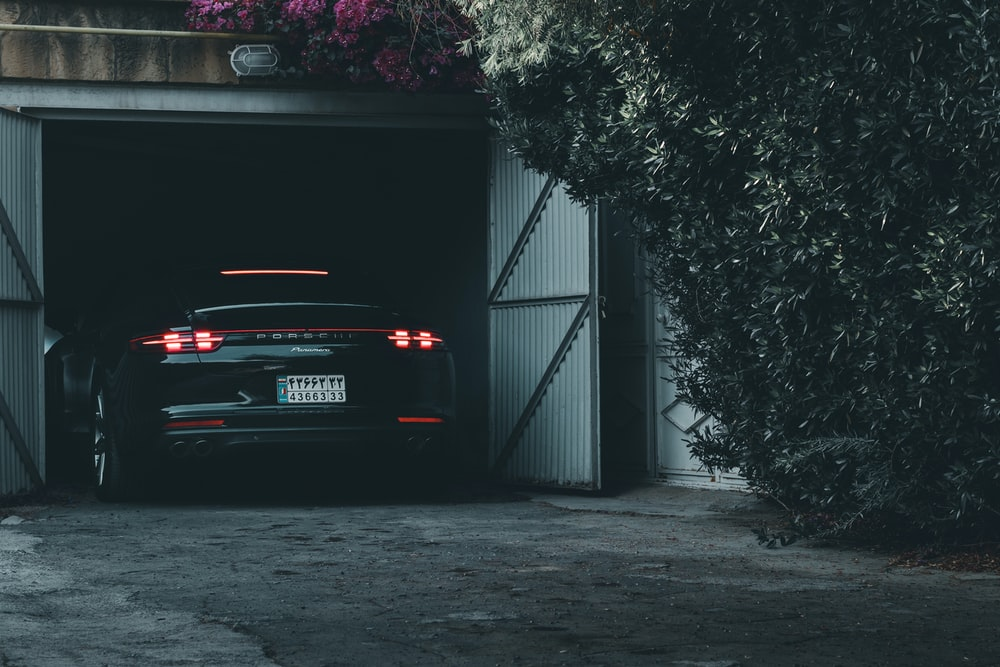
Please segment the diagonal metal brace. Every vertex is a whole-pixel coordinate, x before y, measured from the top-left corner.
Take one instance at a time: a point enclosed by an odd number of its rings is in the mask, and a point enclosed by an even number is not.
[[[30,303],[40,304],[43,302],[43,295],[26,256],[18,239],[12,223],[2,202],[0,202],[0,231],[6,237],[18,266],[31,294]]]
[[[588,316],[592,300],[588,297],[582,303],[572,322],[553,357],[549,363],[534,392],[522,412],[504,446],[493,465],[492,471],[495,475],[504,466],[518,444],[527,425],[563,361]]]
[[[11,437],[15,448],[25,467],[28,471],[35,487],[40,488],[44,486],[44,482],[39,472],[38,468],[29,451],[26,442],[17,426],[12,413],[1,390],[0,392],[0,422],[3,423]]]
[[[523,252],[530,236],[536,227],[557,183],[554,178],[548,177],[537,197],[533,208],[511,250],[504,265],[499,274],[488,297],[487,303],[491,304],[496,303],[503,289],[510,277],[518,260]]]

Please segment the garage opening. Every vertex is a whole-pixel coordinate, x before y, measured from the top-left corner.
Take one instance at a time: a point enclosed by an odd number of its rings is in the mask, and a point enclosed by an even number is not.
[[[624,220],[601,207],[591,214],[595,266],[577,303],[560,292],[504,295],[492,303],[485,297],[507,257],[517,280],[536,262],[542,276],[563,265],[530,255],[546,243],[561,253],[565,237],[530,234],[532,215],[544,225],[578,215],[554,199],[536,212],[530,209],[540,202],[511,170],[513,187],[491,202],[491,146],[487,129],[388,128],[187,121],[132,119],[122,121],[49,118],[43,121],[42,150],[45,315],[48,326],[67,331],[91,303],[101,300],[110,282],[140,267],[255,261],[293,262],[343,269],[359,281],[374,280],[389,288],[394,307],[434,323],[446,334],[455,356],[464,470],[474,474],[498,473],[506,462],[524,454],[525,467],[510,480],[561,484],[560,472],[547,476],[543,464],[596,465],[578,488],[612,489],[619,483],[685,472],[691,466],[681,439],[701,422],[696,414],[682,424],[661,357],[662,326]],[[568,406],[557,401],[539,416],[566,444],[558,450],[544,428],[531,432],[539,407],[562,396],[547,386],[568,367],[552,366],[552,377],[529,378],[510,395],[510,437],[495,443],[495,388],[490,385],[498,348],[490,320],[539,309],[539,304],[585,314],[580,328],[555,329],[554,346],[563,338],[566,358],[579,351],[584,335],[590,336],[595,403]],[[497,204],[513,215],[512,253],[497,258],[492,232]],[[583,450],[564,425],[569,407],[583,427],[600,424],[589,459],[577,456]],[[522,362],[519,350],[540,351],[537,328],[515,340],[512,369]],[[526,179],[546,191],[543,177]],[[671,464],[673,452],[683,453],[681,464]],[[537,283],[545,289],[562,283]]]
[[[485,437],[487,326],[483,289],[486,279],[486,133],[478,130],[427,130],[177,123],[48,120],[43,131],[44,276],[47,325],[64,330],[116,280],[136,268],[204,263],[290,261],[344,270],[359,281],[377,281],[389,290],[393,306],[440,326],[454,352],[460,397],[458,407],[468,467],[480,461]]]

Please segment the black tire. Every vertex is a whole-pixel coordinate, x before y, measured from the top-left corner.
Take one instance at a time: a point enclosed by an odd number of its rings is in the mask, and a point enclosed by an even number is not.
[[[93,404],[92,427],[95,494],[99,500],[106,502],[118,502],[131,499],[135,485],[135,480],[127,463],[127,459],[123,458],[120,445],[108,416],[106,396],[106,390],[100,386],[94,393]]]
[[[92,465],[92,441],[88,434],[72,431],[68,425],[65,389],[63,385],[63,366],[61,361],[55,363],[46,358],[45,403],[46,425],[46,463],[47,481],[49,485],[56,484],[87,485],[90,481]]]

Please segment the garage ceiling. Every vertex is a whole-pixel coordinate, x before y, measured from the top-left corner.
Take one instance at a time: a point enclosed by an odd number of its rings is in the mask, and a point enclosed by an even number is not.
[[[45,121],[43,161],[46,296],[50,319],[66,319],[108,280],[133,267],[252,259],[333,264],[399,284],[398,297],[409,305],[454,292],[457,279],[482,274],[485,258],[486,134],[465,130],[432,130],[74,121]]]

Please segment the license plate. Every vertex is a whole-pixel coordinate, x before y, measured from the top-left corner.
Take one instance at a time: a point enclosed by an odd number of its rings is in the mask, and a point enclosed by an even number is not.
[[[346,402],[346,386],[345,375],[283,375],[277,377],[277,399],[279,404],[298,404],[341,403]]]

